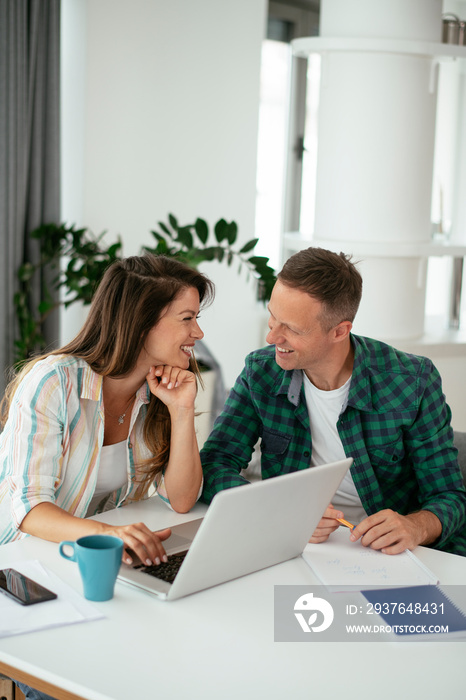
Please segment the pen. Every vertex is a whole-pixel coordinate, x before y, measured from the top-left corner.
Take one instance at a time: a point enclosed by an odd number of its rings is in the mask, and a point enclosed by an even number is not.
[[[337,521],[344,525],[345,526],[351,529],[354,529],[355,527],[354,525],[342,518],[337,518]]]

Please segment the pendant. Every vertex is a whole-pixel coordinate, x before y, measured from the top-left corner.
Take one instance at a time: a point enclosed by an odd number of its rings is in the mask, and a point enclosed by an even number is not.
[[[120,425],[124,423],[124,419],[126,414],[125,413],[121,415],[120,415],[118,419],[118,422]]]

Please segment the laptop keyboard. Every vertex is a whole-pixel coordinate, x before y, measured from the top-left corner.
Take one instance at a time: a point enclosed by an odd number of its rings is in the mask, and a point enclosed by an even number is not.
[[[183,562],[188,550],[168,556],[168,562],[163,562],[159,565],[154,565],[148,566],[143,564],[134,566],[134,568],[155,577],[163,580],[169,583],[173,582]]]

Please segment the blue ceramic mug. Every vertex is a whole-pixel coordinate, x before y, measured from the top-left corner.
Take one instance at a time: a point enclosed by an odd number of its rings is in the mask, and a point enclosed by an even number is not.
[[[62,557],[71,561],[77,562],[82,579],[85,599],[95,601],[106,601],[113,597],[115,583],[121,563],[123,550],[123,540],[117,537],[106,535],[90,535],[82,537],[75,541],[62,541],[59,546],[59,551]],[[72,555],[65,553],[64,547],[70,547],[73,551]]]

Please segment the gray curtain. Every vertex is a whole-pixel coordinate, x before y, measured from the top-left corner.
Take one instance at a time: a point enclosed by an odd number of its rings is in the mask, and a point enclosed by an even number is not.
[[[4,389],[5,370],[11,366],[14,356],[15,320],[13,296],[17,288],[16,272],[20,264],[27,260],[33,262],[38,258],[38,244],[27,235],[41,223],[59,223],[60,211],[59,186],[59,133],[60,37],[60,0],[0,0],[0,269],[0,394]],[[53,343],[58,336],[58,314],[48,318],[44,331],[48,342]],[[41,280],[37,281],[33,306],[37,306],[40,296]]]

